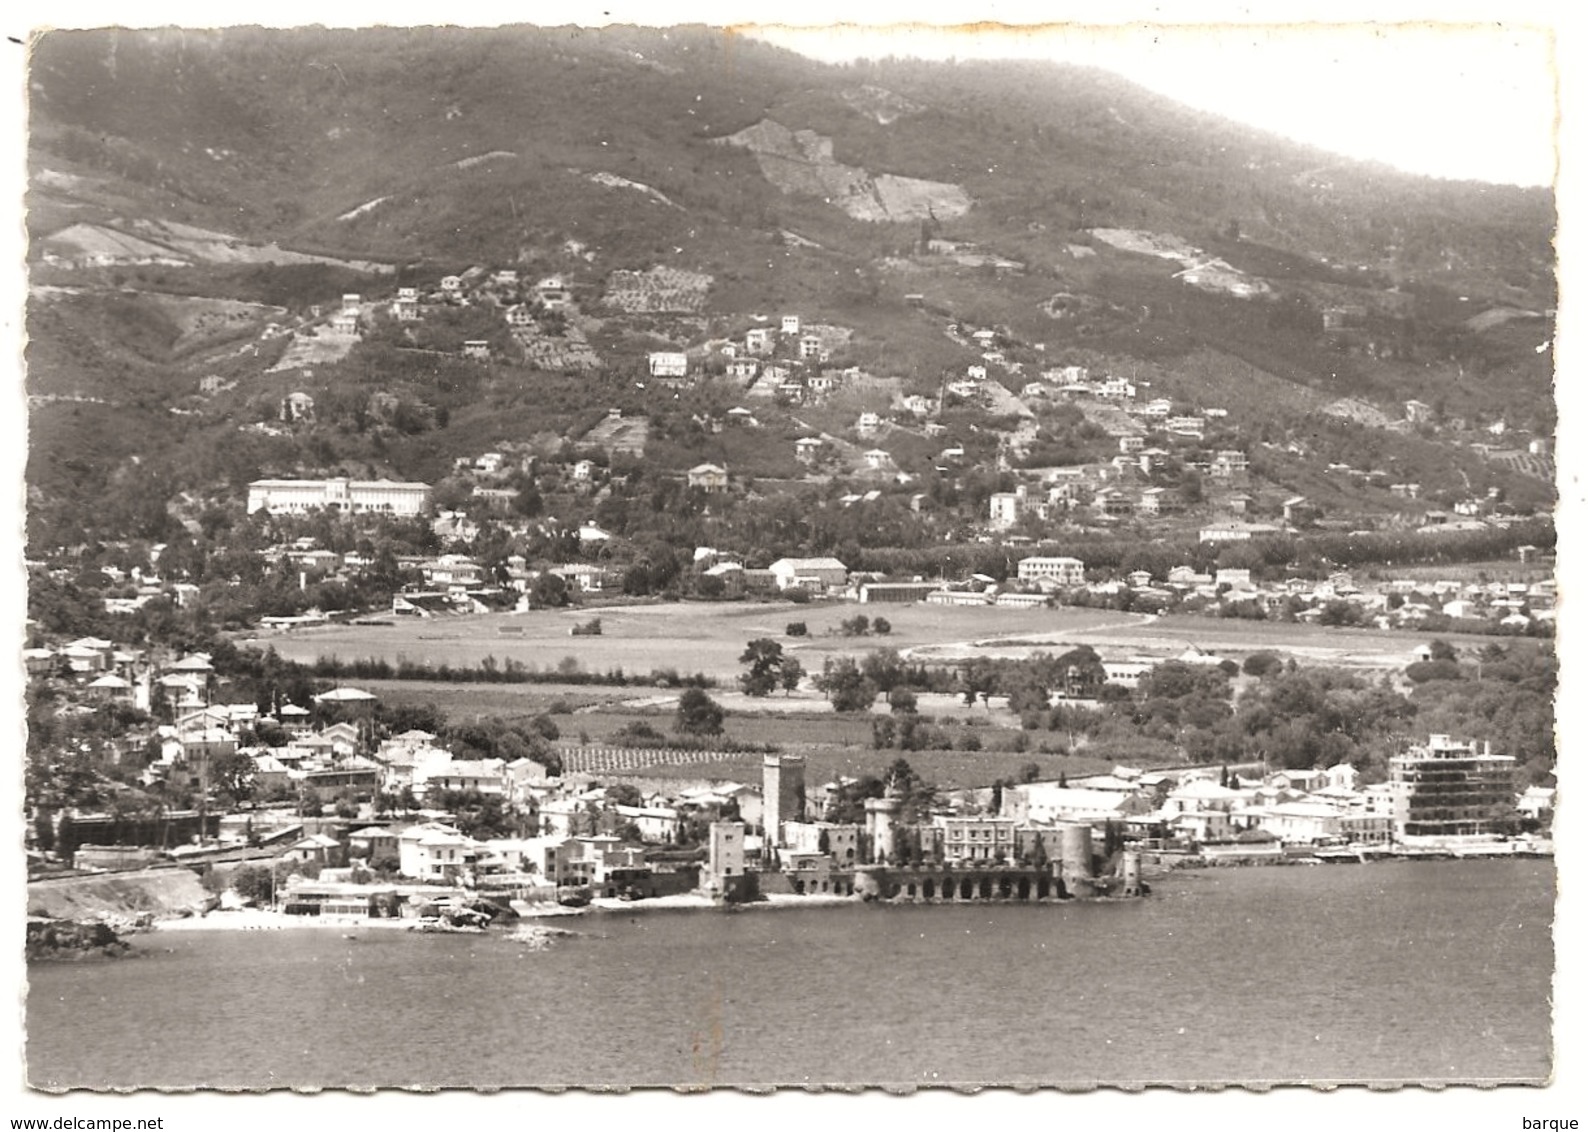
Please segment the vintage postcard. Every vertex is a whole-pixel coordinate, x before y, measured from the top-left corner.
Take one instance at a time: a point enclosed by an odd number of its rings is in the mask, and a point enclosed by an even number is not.
[[[1557,38],[1548,23],[835,25],[687,19],[559,26],[119,26],[122,20],[35,31],[25,39],[23,396],[16,432],[20,782],[16,834],[27,868],[21,1115],[221,1115],[142,1091],[603,1090],[1121,1090],[1371,1086],[1453,1119],[1572,1119],[1571,1098],[1557,1078],[1557,545],[1570,539],[1556,484],[1571,407],[1557,396]],[[1468,1108],[1424,1087],[1486,1086]]]

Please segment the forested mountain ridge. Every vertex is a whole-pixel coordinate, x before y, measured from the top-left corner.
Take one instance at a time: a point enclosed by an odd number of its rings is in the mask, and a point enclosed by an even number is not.
[[[343,250],[372,251],[370,235],[396,255],[446,254],[439,230],[326,227],[336,216],[400,187],[436,192],[469,187],[456,162],[500,152],[536,168],[604,168],[643,181],[684,204],[734,224],[779,202],[750,172],[744,159],[708,143],[767,118],[832,137],[835,155],[880,171],[962,184],[994,223],[1165,227],[1190,233],[1235,223],[1249,238],[1301,253],[1413,271],[1491,269],[1499,283],[1549,286],[1553,205],[1548,191],[1436,181],[1350,161],[1177,105],[1102,71],[1035,63],[933,63],[905,60],[826,66],[717,29],[431,29],[58,32],[35,44],[31,83],[35,156],[83,157],[129,182],[171,194],[170,208],[241,234],[285,240],[356,236]],[[908,108],[883,124],[856,95],[870,88],[890,94]],[[481,203],[484,218],[511,225],[513,211],[505,199]]]
[[[482,421],[508,436],[582,436],[609,407],[653,415],[663,466],[741,454],[669,423],[674,406],[635,386],[648,350],[690,346],[781,311],[854,331],[847,360],[922,395],[978,357],[942,334],[944,320],[1002,328],[1011,359],[1147,374],[1168,395],[1239,404],[1248,433],[1276,442],[1307,428],[1316,407],[1344,397],[1389,411],[1414,397],[1473,429],[1496,420],[1544,436],[1552,429],[1551,370],[1554,199],[1548,191],[1432,181],[1345,160],[1187,109],[1100,71],[1043,64],[818,63],[715,28],[666,29],[432,29],[53,32],[34,43],[30,79],[30,391],[35,397],[29,481],[36,518],[80,514],[90,500],[146,535],[204,502],[236,502],[242,484],[263,473],[315,468],[433,478],[478,440]],[[259,336],[353,290],[374,301],[474,265],[564,276],[593,321],[581,327],[601,365],[590,374],[530,363],[483,369],[417,361],[374,333],[343,361],[278,369],[284,339]],[[709,279],[698,310],[615,315],[614,278],[663,268]],[[384,385],[428,427],[384,432],[330,411],[338,397]],[[289,437],[237,434],[300,385],[316,393],[327,411]],[[1441,441],[1369,431],[1332,439],[1425,467]],[[1473,489],[1502,481],[1513,495],[1528,485],[1464,453],[1453,462]],[[767,122],[793,141],[784,153],[723,143]],[[690,412],[724,411],[740,390],[698,391]],[[1354,320],[1350,349],[1322,328],[1331,310]],[[768,405],[766,421],[794,434],[794,416]],[[1305,470],[1284,467],[1280,484],[1309,485]],[[195,400],[200,380],[214,376],[220,392]],[[1255,381],[1279,395],[1242,399]],[[432,326],[429,348],[452,342]]]

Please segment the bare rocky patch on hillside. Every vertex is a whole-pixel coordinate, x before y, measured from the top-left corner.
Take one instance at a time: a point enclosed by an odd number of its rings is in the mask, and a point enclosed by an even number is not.
[[[862,167],[846,165],[833,158],[833,140],[812,130],[793,131],[771,119],[765,119],[728,137],[716,139],[717,143],[751,150],[765,178],[784,193],[818,197],[837,206],[855,219],[870,221],[917,221],[933,217],[943,219],[961,216],[970,210],[973,201],[963,188],[955,184],[886,174],[874,175]]]

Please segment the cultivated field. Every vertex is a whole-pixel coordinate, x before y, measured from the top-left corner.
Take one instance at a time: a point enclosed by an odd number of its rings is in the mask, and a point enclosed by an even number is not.
[[[1078,756],[1004,752],[912,751],[820,748],[805,752],[807,790],[844,776],[857,777],[868,773],[881,777],[895,759],[904,757],[920,777],[942,789],[986,786],[999,778],[1017,778],[1024,766],[1035,762],[1043,779],[1055,779],[1061,774],[1071,778],[1108,772],[1116,764],[1112,761]],[[761,782],[761,755],[748,754],[730,760],[674,766],[658,766],[631,772],[635,778],[728,780],[756,784]]]
[[[785,716],[744,715],[728,709],[720,742],[724,748],[739,745],[774,745],[788,749],[803,749],[813,746],[869,746],[871,741],[871,716],[841,715],[821,700],[822,710]],[[641,720],[665,734],[673,734],[673,706],[624,710],[620,704],[592,711],[554,717],[565,742],[585,742],[600,746],[628,724]]]

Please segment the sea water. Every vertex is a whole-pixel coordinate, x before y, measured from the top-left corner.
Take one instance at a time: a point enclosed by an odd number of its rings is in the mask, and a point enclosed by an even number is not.
[[[1542,859],[1220,869],[1169,875],[1146,900],[1048,905],[818,907],[788,910],[604,912],[558,921],[581,933],[534,951],[499,931],[477,936],[376,931],[158,932],[134,936],[136,959],[32,965],[26,1006],[28,1079],[35,1087],[362,1087],[401,1086],[859,1084],[910,1085],[1396,1081],[1538,1082],[1550,1075],[1553,863]]]

